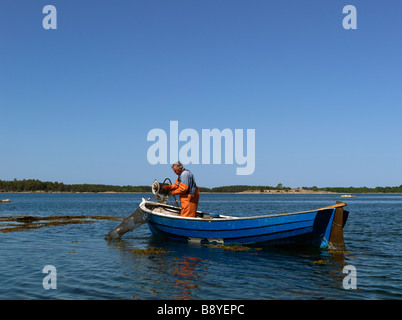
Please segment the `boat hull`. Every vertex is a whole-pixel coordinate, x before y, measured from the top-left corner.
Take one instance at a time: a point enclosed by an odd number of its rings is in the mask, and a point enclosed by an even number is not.
[[[153,234],[175,240],[190,242],[205,243],[215,243],[233,245],[244,245],[259,244],[264,245],[298,243],[307,243],[323,247],[330,245],[331,232],[334,219],[340,207],[344,216],[348,216],[343,211],[343,206],[333,206],[305,212],[276,214],[264,216],[244,218],[221,216],[212,217],[199,212],[200,217],[194,218],[189,218],[156,212],[151,208],[156,207],[155,203],[145,201],[139,206],[147,220],[150,229]],[[342,229],[346,219],[342,217],[343,222]]]

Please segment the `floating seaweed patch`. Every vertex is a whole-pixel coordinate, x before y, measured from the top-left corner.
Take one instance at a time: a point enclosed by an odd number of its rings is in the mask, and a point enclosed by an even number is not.
[[[227,250],[237,252],[247,252],[251,254],[257,254],[253,251],[258,250],[263,250],[260,248],[252,248],[244,246],[230,245],[212,244],[204,244],[202,245],[209,248],[213,248]]]
[[[169,253],[174,251],[169,251],[162,248],[154,247],[150,247],[146,249],[129,249],[129,252],[137,254],[149,255],[156,254],[164,254]]]
[[[203,246],[210,248],[223,249],[223,250],[238,251],[249,251],[250,249],[249,247],[239,246],[232,245],[234,246],[232,246],[216,244],[204,244]]]
[[[340,255],[349,254],[352,252],[349,250],[338,250],[330,249],[332,250],[328,250],[328,254],[329,253],[333,255]]]
[[[314,263],[312,264],[325,265],[332,265],[332,263],[328,260],[317,260],[312,262]]]
[[[45,227],[56,226],[63,226],[73,224],[88,224],[102,221],[107,220],[116,220],[120,217],[102,216],[92,216],[82,215],[80,216],[48,216],[44,217],[38,216],[16,216],[0,217],[0,232],[4,233],[11,232],[25,231],[33,229],[37,229]]]

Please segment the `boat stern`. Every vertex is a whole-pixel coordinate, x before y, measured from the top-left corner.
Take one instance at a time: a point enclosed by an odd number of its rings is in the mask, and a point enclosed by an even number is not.
[[[343,229],[345,224],[348,217],[349,212],[343,209],[347,204],[338,200],[335,205],[321,209],[324,209],[318,213],[325,211],[324,210],[332,209],[332,213],[329,220],[324,234],[321,235],[321,248],[329,248],[337,250],[344,250],[346,247],[344,242]],[[321,215],[317,214],[317,219]]]

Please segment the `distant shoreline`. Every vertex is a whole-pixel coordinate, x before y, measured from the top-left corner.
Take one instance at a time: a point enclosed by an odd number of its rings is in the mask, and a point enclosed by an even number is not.
[[[258,195],[265,194],[277,195],[288,194],[301,194],[299,195],[316,194],[340,195],[349,194],[389,194],[402,195],[402,193],[392,192],[352,192],[354,193],[346,192],[317,191],[301,189],[297,188],[298,189],[282,190],[264,190],[264,192],[256,190],[249,190],[237,192],[225,192],[221,191],[217,192],[211,191],[201,191],[200,194],[254,194]],[[109,191],[92,192],[90,191],[86,192],[66,191],[45,191],[0,191],[0,194],[9,194],[13,193],[24,194],[24,193],[29,194],[150,194],[153,192],[131,192]]]
[[[237,193],[252,194],[340,194],[342,193],[327,191],[320,190],[318,191],[310,190],[299,188],[295,188],[293,189],[284,189],[286,190],[280,189],[273,189],[253,190],[248,190]]]
[[[305,186],[293,188],[287,187],[280,183],[276,186],[258,185],[230,185],[214,187],[199,187],[201,193],[222,193],[245,194],[364,194],[402,194],[402,185],[392,187],[388,186],[384,187],[378,186],[374,188],[368,187],[316,187],[318,186],[309,187]],[[65,184],[61,182],[54,182],[29,179],[19,180],[15,179],[12,181],[6,181],[0,180],[0,193],[80,193],[103,193],[107,194],[116,193],[152,193],[151,186],[136,186],[128,185],[122,186],[114,185],[92,184]]]

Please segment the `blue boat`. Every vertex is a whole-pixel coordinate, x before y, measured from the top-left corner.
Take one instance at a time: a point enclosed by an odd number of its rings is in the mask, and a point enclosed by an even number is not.
[[[255,244],[262,245],[291,244],[308,244],[325,248],[344,249],[343,228],[346,222],[349,212],[343,209],[347,204],[338,200],[335,205],[308,211],[289,213],[281,213],[250,217],[237,217],[205,213],[198,210],[195,218],[185,217],[180,217],[180,208],[162,203],[150,201],[143,199],[139,207],[153,235],[186,242],[222,244],[229,245],[251,245]]]

